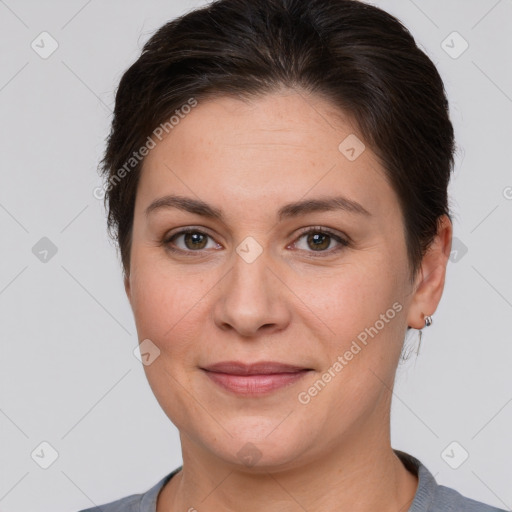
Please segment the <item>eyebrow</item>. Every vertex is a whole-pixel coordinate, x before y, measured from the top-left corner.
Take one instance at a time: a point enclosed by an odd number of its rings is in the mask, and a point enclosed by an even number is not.
[[[359,203],[343,196],[337,196],[335,197],[324,197],[294,202],[285,205],[278,210],[278,219],[281,220],[315,212],[334,211],[339,210],[371,217],[371,213]],[[175,195],[167,195],[153,201],[145,210],[145,215],[148,216],[155,211],[170,208],[174,208],[194,214],[213,219],[223,221],[224,217],[222,210],[212,206],[201,200]]]

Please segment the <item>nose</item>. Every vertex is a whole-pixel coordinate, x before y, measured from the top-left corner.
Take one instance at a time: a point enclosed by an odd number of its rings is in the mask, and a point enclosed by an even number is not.
[[[221,282],[214,310],[214,321],[219,328],[226,331],[233,330],[240,336],[247,337],[256,337],[260,334],[266,335],[283,330],[290,322],[290,310],[286,295],[287,287],[279,277],[277,271],[271,268],[271,263],[263,252],[255,261],[249,262],[237,254],[234,255],[234,262],[232,268]]]

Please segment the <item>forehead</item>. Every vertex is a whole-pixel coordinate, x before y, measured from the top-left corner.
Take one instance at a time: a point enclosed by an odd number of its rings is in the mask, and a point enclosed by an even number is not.
[[[229,96],[225,96],[199,101],[197,106],[172,129],[175,141],[181,150],[194,154],[197,149],[194,144],[201,143],[202,147],[209,146],[210,151],[215,151],[217,141],[222,140],[223,146],[246,151],[264,144],[266,150],[278,149],[287,146],[303,152],[315,152],[320,145],[325,149],[329,144],[333,150],[337,150],[340,136],[354,134],[357,130],[351,119],[330,103],[321,98],[296,91],[286,90],[244,99]]]
[[[259,200],[275,204],[295,201],[310,194],[321,195],[338,192],[364,204],[372,203],[376,208],[385,207],[386,201],[397,201],[388,185],[383,170],[372,151],[365,146],[353,122],[330,103],[318,97],[290,91],[258,96],[248,101],[232,97],[221,97],[198,102],[197,106],[184,116],[145,158],[138,190],[138,202],[146,203],[165,192],[191,195],[203,198],[216,197],[219,206],[228,201],[245,203],[246,208],[257,207]],[[348,158],[342,150],[355,150],[347,155],[356,159]]]

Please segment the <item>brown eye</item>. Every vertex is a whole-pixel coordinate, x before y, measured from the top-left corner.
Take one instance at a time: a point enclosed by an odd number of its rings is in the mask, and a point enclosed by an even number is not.
[[[164,241],[164,245],[170,250],[174,252],[179,252],[186,253],[197,252],[212,247],[212,246],[208,247],[208,243],[211,239],[213,246],[213,248],[220,247],[218,244],[214,243],[210,235],[196,229],[185,229],[187,230],[182,230],[172,235],[165,240]]]
[[[337,234],[336,234],[325,228],[314,227],[305,229],[294,244],[293,244],[297,249],[311,253],[316,252],[320,256],[329,255],[340,250],[349,245],[349,242]],[[300,242],[304,239],[304,243]]]
[[[207,235],[199,232],[188,232],[183,235],[184,237],[183,239],[186,247],[193,250],[196,249],[204,249],[206,244],[207,239]]]
[[[323,250],[328,248],[330,244],[331,238],[328,234],[318,233],[311,234],[311,233],[307,235],[307,240],[308,246],[314,250]]]

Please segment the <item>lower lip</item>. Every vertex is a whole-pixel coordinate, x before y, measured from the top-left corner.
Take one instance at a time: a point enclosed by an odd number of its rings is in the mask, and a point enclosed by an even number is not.
[[[265,394],[283,388],[296,382],[303,378],[309,370],[290,373],[263,374],[253,375],[237,375],[205,371],[206,375],[214,382],[223,388],[239,395],[256,395]]]

